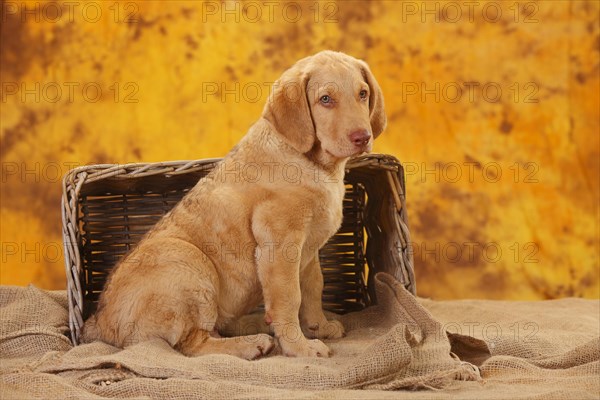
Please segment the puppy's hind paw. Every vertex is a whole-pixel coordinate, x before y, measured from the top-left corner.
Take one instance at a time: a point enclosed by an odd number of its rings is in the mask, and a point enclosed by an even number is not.
[[[273,350],[275,343],[274,339],[272,336],[265,334],[260,334],[252,336],[252,345],[255,347],[249,346],[249,352],[248,357],[243,357],[249,360],[253,360],[259,358],[268,354]]]

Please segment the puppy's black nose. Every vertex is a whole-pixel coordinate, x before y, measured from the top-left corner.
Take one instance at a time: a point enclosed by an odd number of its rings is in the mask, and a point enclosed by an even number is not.
[[[365,129],[360,129],[351,133],[349,137],[350,137],[351,142],[356,146],[361,147],[367,145],[371,137],[371,135],[369,131]]]

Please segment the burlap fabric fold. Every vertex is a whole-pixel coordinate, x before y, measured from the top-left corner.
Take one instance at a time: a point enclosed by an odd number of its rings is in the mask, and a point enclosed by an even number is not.
[[[73,347],[67,337],[68,315],[65,292],[46,292],[33,287],[0,287],[0,352],[2,359],[0,369],[0,392],[2,398],[208,398],[394,398],[399,396],[417,398],[597,398],[600,389],[598,333],[598,301],[570,299],[552,302],[524,303],[473,301],[438,302],[415,299],[389,275],[381,273],[375,277],[378,305],[359,312],[339,317],[349,332],[345,338],[328,342],[335,355],[330,359],[288,358],[273,354],[261,360],[247,361],[224,355],[185,358],[161,341],[141,343],[123,350],[99,342]],[[511,334],[510,327],[516,322],[537,324],[537,332],[524,331],[530,341]],[[476,323],[497,326],[504,330],[492,336],[490,329],[467,331],[458,327],[477,327]],[[546,324],[544,312],[554,309],[553,318],[561,318],[561,325]]]

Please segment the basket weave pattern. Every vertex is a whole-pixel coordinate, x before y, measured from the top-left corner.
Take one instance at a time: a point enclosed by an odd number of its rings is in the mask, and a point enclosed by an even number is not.
[[[217,165],[220,159],[118,165],[108,164],[82,167],[70,171],[63,180],[62,217],[71,337],[74,344],[78,343],[84,321],[95,309],[96,303],[111,270],[120,259],[141,240],[145,233],[179,202],[194,185]],[[345,178],[346,192],[343,204],[343,221],[339,230],[319,252],[324,281],[323,304],[325,309],[339,313],[357,311],[376,302],[372,279],[375,272],[384,271],[393,275],[411,291],[415,293],[412,253],[405,204],[404,175],[401,164],[394,157],[383,155],[368,155],[351,159],[348,163]]]

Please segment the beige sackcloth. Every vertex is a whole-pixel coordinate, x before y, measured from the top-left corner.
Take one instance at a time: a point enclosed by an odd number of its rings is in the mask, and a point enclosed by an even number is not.
[[[188,358],[178,353],[161,341],[144,342],[122,350],[100,342],[73,347],[68,337],[68,316],[67,297],[65,291],[45,291],[32,287],[0,286],[0,399],[42,398],[47,399],[85,398],[220,399],[248,398],[265,399],[384,399],[388,398],[449,399],[600,399],[600,302],[595,300],[569,299],[534,302],[486,301],[482,300],[436,301],[415,298],[389,275],[381,273],[374,277],[378,304],[359,312],[338,317],[347,329],[347,337],[326,342],[335,354],[330,358],[287,358],[275,353],[259,360],[249,361],[226,355],[216,355]]]

